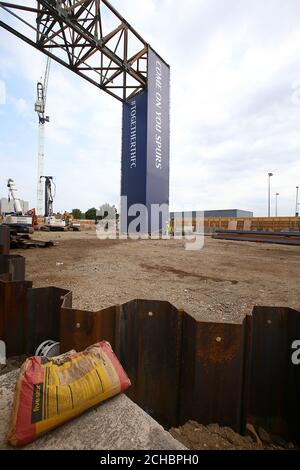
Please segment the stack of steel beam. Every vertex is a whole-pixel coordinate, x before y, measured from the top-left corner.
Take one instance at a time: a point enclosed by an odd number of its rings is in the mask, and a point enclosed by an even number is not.
[[[248,242],[267,243],[289,245],[293,245],[300,246],[300,232],[283,232],[261,231],[248,231],[220,230],[216,230],[215,235],[214,233],[213,238],[221,240],[244,241]]]

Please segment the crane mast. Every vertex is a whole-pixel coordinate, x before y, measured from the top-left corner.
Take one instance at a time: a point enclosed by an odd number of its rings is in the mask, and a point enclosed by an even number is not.
[[[50,118],[46,114],[46,104],[50,70],[51,63],[51,59],[49,57],[47,60],[45,72],[44,77],[44,81],[42,78],[37,84],[37,99],[35,105],[35,111],[38,115],[38,123],[39,127],[38,132],[38,154],[37,177],[37,216],[44,216],[45,210],[45,188],[41,178],[44,174],[45,145],[45,123],[50,122]]]

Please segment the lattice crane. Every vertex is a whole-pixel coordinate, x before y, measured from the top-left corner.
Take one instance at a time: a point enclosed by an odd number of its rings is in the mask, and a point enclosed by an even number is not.
[[[43,182],[41,178],[44,176],[45,143],[45,124],[51,120],[47,114],[46,116],[46,107],[47,95],[50,71],[51,64],[51,60],[49,57],[47,60],[45,72],[44,77],[37,84],[37,98],[35,104],[35,111],[38,115],[38,122],[39,126],[38,133],[38,147],[37,192],[37,206],[36,208],[38,216],[44,216],[45,212],[45,187]]]

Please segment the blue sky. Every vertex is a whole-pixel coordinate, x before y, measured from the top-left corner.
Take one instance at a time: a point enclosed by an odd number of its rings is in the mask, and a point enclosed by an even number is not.
[[[272,194],[279,192],[279,215],[292,215],[295,209],[295,187],[300,184],[300,30],[299,26],[300,2],[296,0],[188,0],[183,3],[177,0],[111,0],[113,4],[172,66],[171,125],[171,210],[237,208],[252,210],[259,216],[267,213],[267,172],[274,172]],[[57,190],[55,210],[86,209],[107,202],[119,204],[121,139],[121,104],[53,61],[49,85],[48,110],[51,121],[47,126],[45,173],[56,176]],[[21,194],[34,208],[36,198],[37,118],[33,110],[37,84],[45,65],[45,57],[4,30],[0,30],[0,79],[6,88],[6,102],[0,106],[0,196],[6,196],[6,178],[14,178]]]

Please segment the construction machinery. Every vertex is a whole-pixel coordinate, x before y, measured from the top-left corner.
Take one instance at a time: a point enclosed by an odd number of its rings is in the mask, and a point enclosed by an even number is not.
[[[80,231],[81,227],[80,222],[74,222],[72,214],[65,212],[63,216],[63,220],[65,221],[66,229],[70,231]]]
[[[23,211],[21,201],[18,195],[18,191],[16,188],[14,180],[10,178],[7,183],[7,185],[9,192],[8,200],[13,202],[14,210],[12,213],[8,213],[4,215],[3,223],[11,228],[16,230],[19,233],[33,233],[36,222],[36,215],[35,208],[25,213]]]
[[[21,200],[18,195],[14,180],[9,179],[7,185],[9,192],[8,200],[13,202],[14,211],[9,213],[4,213],[3,222],[3,227],[7,227],[9,232],[10,248],[25,249],[35,247],[33,248],[41,247],[41,248],[53,246],[53,242],[51,241],[31,240],[30,234],[34,233],[34,230],[37,225],[36,209],[32,209],[26,212],[23,209]]]
[[[59,219],[54,216],[53,208],[53,204],[56,192],[56,186],[54,182],[54,178],[51,176],[41,176],[41,181],[44,180],[44,190],[45,198],[44,205],[45,209],[44,220],[44,225],[40,226],[40,230],[47,231],[63,231],[67,230],[80,231],[80,224],[74,224],[71,216],[65,212],[63,219]]]
[[[54,178],[51,176],[42,176],[40,177],[41,183],[43,179],[45,182],[45,187],[44,191],[45,197],[45,202],[44,204],[45,210],[44,214],[46,223],[50,222],[50,219],[53,218],[53,205],[54,199],[56,192],[56,187],[54,182]]]
[[[53,176],[40,176],[40,181],[43,186],[44,202],[44,224],[40,228],[40,230],[47,231],[65,231],[65,222],[56,218],[53,213],[53,205],[54,199],[56,192],[56,187]]]
[[[45,123],[50,122],[50,118],[46,114],[46,104],[48,87],[50,70],[51,63],[51,59],[49,57],[47,60],[45,72],[44,77],[37,84],[37,98],[35,104],[35,111],[38,115],[39,126],[38,137],[38,158],[37,181],[37,208],[36,206],[38,216],[43,216],[46,208],[45,209],[44,202],[45,198],[44,187],[42,180],[44,173],[44,160],[45,156],[44,152],[45,142]]]

